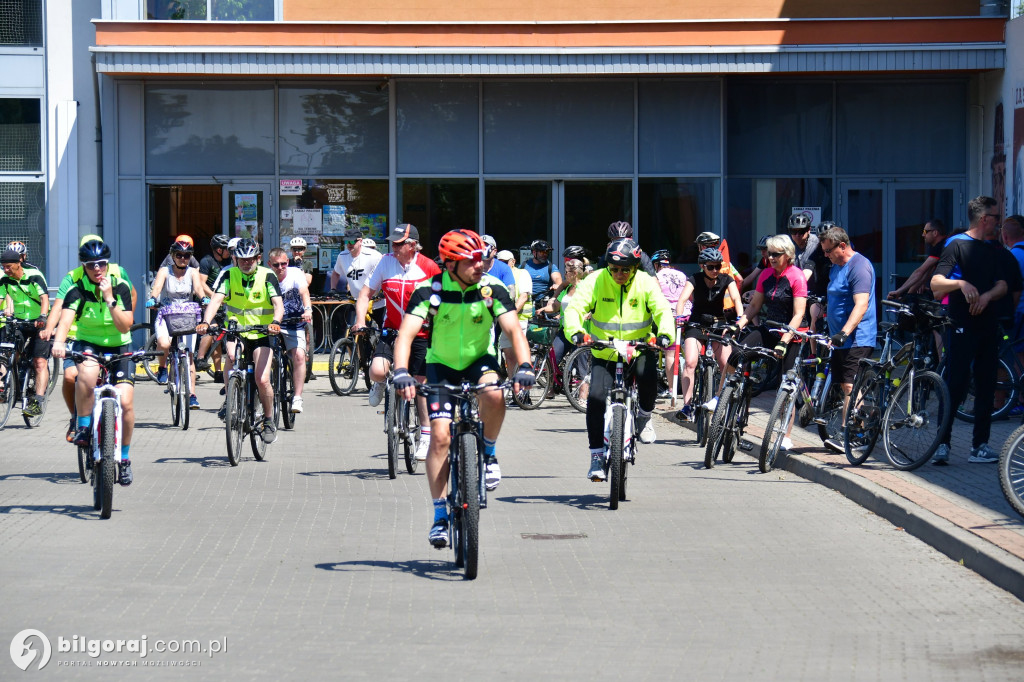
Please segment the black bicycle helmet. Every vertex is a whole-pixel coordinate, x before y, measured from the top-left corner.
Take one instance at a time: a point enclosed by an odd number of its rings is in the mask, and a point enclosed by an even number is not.
[[[236,258],[240,258],[241,259],[258,257],[260,250],[259,244],[254,240],[250,238],[243,238],[237,243],[234,254]]]
[[[767,249],[767,242],[771,235],[764,235],[758,240],[757,247],[759,249]]]
[[[616,221],[609,225],[608,230],[608,239],[632,238],[633,234],[633,229],[630,223],[623,221]]]
[[[811,219],[805,213],[796,213],[789,216],[788,227],[790,231],[803,231],[811,229]]]
[[[530,251],[542,251],[547,252],[551,250],[550,246],[546,240],[538,239],[533,241],[530,245]]]
[[[702,246],[710,244],[716,244],[721,242],[721,237],[715,233],[708,231],[706,231],[699,234],[696,238],[695,242],[698,246]]]
[[[192,254],[194,250],[191,244],[181,241],[176,241],[171,244],[170,251],[172,253],[183,253]]]
[[[228,249],[229,240],[227,236],[223,234],[217,234],[212,237],[210,241],[210,245],[211,249]]]
[[[721,263],[723,260],[723,254],[716,248],[705,248],[698,254],[698,264],[713,263]]]
[[[824,220],[817,226],[816,234],[820,235],[827,231],[827,230],[837,226],[836,222],[829,220]]]
[[[660,249],[654,253],[651,257],[651,261],[657,263],[671,263],[671,255],[668,249]]]
[[[608,246],[605,256],[606,264],[631,267],[638,265],[641,260],[641,250],[637,243],[630,239],[626,238],[614,239]]]
[[[584,247],[576,245],[567,247],[563,252],[562,255],[564,259],[574,259],[582,261],[585,256],[585,251]]]
[[[111,256],[111,252],[109,246],[105,244],[102,240],[90,240],[83,244],[79,250],[79,258],[81,262],[86,262],[100,260],[109,260]]]

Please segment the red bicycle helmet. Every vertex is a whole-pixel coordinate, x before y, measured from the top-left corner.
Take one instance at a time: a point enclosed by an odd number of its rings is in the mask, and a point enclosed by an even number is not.
[[[439,254],[444,261],[454,261],[483,258],[487,247],[479,235],[475,231],[464,229],[456,229],[448,232],[442,236],[439,245]]]

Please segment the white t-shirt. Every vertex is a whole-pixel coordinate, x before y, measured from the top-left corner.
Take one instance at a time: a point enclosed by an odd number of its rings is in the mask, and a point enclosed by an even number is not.
[[[353,298],[357,298],[361,290],[382,258],[382,254],[374,250],[363,247],[358,257],[353,258],[347,250],[340,253],[335,263],[334,270],[341,278],[347,279],[350,294]],[[386,303],[382,299],[374,303],[375,310],[383,307]]]
[[[419,253],[407,266],[403,266],[393,254],[386,254],[368,279],[367,284],[372,291],[382,291],[387,305],[385,328],[398,329],[409,301],[413,292],[421,282],[441,272],[433,261]]]
[[[288,267],[284,278],[279,283],[283,301],[285,317],[297,317],[303,315],[304,307],[300,290],[300,284],[305,284],[305,276],[301,268]],[[283,326],[290,328],[296,328],[302,323],[292,323]]]

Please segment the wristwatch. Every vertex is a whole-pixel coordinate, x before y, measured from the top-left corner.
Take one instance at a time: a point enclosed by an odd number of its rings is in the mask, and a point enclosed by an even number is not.
[[[117,305],[117,299],[115,298],[106,303],[110,309],[116,309]]]

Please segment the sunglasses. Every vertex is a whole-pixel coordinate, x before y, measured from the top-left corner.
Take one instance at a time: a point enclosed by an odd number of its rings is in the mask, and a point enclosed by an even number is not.
[[[626,274],[632,271],[632,267],[622,266],[616,266],[612,265],[607,267],[608,271],[613,274]]]
[[[768,252],[767,256],[770,258],[781,258],[784,254],[785,253],[777,252]]]
[[[827,255],[829,255],[836,249],[840,247],[843,243],[844,242],[841,242],[836,244],[832,247],[828,249],[823,248],[823,252]]]
[[[344,244],[346,247],[350,247],[356,244],[361,242],[361,240],[345,240]]]
[[[272,263],[271,262],[270,267],[275,268],[284,268],[288,266],[288,262],[286,261],[284,262]]]
[[[94,261],[86,262],[83,264],[85,268],[93,270],[100,270],[107,267],[109,260],[98,260]]]
[[[711,271],[720,271],[722,266],[719,264],[703,264],[704,269]]]
[[[173,258],[176,259],[187,259],[191,258],[191,254],[181,253],[175,253],[177,254],[173,254]]]

